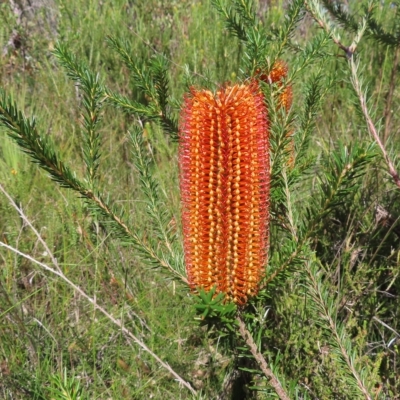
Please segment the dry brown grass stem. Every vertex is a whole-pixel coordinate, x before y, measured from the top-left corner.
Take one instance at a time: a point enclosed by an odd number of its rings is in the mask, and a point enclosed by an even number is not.
[[[196,395],[197,393],[193,387],[186,381],[166,363],[159,358],[147,345],[126,328],[124,326],[122,322],[114,317],[109,313],[84,291],[65,276],[62,272],[56,259],[43,239],[27,218],[21,208],[17,206],[5,189],[0,184],[0,190],[8,200],[14,209],[18,212],[24,223],[30,227],[35,234],[42,245],[49,255],[54,267],[54,269],[15,248],[1,241],[0,242],[0,246],[38,265],[46,271],[60,278],[70,287],[91,303],[96,310],[100,312],[113,323],[120,328],[123,333],[130,338],[141,348],[157,361],[156,362],[169,372],[174,377],[177,382],[188,389],[192,394]]]

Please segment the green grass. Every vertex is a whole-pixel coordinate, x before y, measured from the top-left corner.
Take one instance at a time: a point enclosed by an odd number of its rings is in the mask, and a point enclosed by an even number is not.
[[[352,347],[355,365],[365,365],[369,381],[382,383],[382,390],[376,387],[377,398],[396,399],[400,390],[398,353],[400,325],[399,288],[399,192],[387,174],[387,168],[379,155],[369,162],[355,189],[316,223],[315,234],[304,242],[305,249],[285,279],[273,283],[254,304],[254,318],[246,322],[259,336],[255,338],[282,381],[299,389],[297,398],[353,399],[352,384],[342,364],[330,332],[325,329],[321,308],[308,277],[320,273],[320,288],[338,326],[347,329],[345,337]],[[105,39],[109,36],[128,41],[133,58],[139,62],[163,53],[169,63],[170,93],[173,115],[178,116],[180,102],[189,85],[215,87],[229,80],[236,82],[244,76],[245,47],[225,29],[224,21],[209,2],[193,1],[120,0],[111,2],[55,1],[52,15],[40,10],[18,23],[8,3],[0,2],[0,49],[6,48],[15,27],[21,36],[21,47],[9,50],[0,60],[0,85],[27,115],[37,115],[38,131],[51,137],[62,158],[81,179],[84,175],[81,95],[51,53],[58,39],[113,91],[137,101],[147,101],[132,83],[131,73]],[[92,206],[70,191],[60,188],[7,137],[5,128],[0,128],[0,183],[39,232],[58,262],[62,272],[198,390],[198,398],[215,399],[223,392],[224,380],[237,365],[254,370],[255,364],[234,356],[229,348],[242,355],[242,343],[225,341],[216,327],[210,333],[196,320],[195,301],[185,286],[160,267],[149,267],[128,242],[112,235],[106,222],[94,212]],[[0,248],[0,397],[6,399],[187,399],[195,398],[152,358],[70,286],[27,259]],[[299,232],[307,207],[318,199],[319,180],[324,180],[332,170],[333,152],[341,153],[339,143],[367,148],[371,141],[350,82],[350,72],[339,49],[329,41],[322,56],[294,77],[293,128],[298,132],[309,84],[320,73],[325,87],[328,79],[332,80],[317,110],[306,156],[310,158],[310,168],[305,171],[302,180],[290,187],[292,215]],[[134,164],[129,136],[138,122],[136,118],[106,105],[98,132],[102,142],[98,188],[122,208],[132,230],[147,233],[149,221],[146,212],[147,205]],[[143,140],[150,159],[149,169],[158,183],[161,201],[169,213],[168,225],[178,238],[176,248],[181,252],[177,143],[154,122],[144,122]],[[394,52],[366,37],[359,46],[360,62],[374,122],[381,126],[393,62]],[[0,240],[51,266],[50,256],[4,195],[0,194]],[[280,217],[290,212],[273,204],[271,235],[271,265],[279,265],[289,252],[290,236]],[[291,74],[299,64],[300,51],[318,31],[309,17],[299,24],[281,58],[287,60]],[[288,1],[257,2],[258,15],[271,30],[284,24]],[[252,375],[230,398],[273,398],[273,391],[257,373]],[[397,80],[393,96],[391,129],[387,147],[397,166],[400,97]],[[389,210],[395,222],[388,227],[375,222],[377,204]],[[394,20],[388,1],[378,7],[378,19],[390,25]],[[277,125],[271,128],[277,134],[286,128],[287,116],[277,113]]]

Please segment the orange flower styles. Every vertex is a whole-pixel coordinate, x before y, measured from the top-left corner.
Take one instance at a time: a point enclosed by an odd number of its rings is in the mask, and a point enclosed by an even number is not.
[[[282,81],[286,78],[288,72],[288,68],[285,62],[281,60],[277,60],[273,66],[271,71],[269,75],[266,74],[257,69],[256,73],[261,81],[271,84],[274,83],[279,83],[279,87],[283,86],[282,85]],[[291,107],[292,103],[292,96],[293,92],[291,86],[286,86],[282,92],[279,96],[279,105],[287,111]]]
[[[185,258],[188,280],[192,289],[203,288],[207,291],[216,286],[216,293],[226,293],[226,299],[241,305],[245,304],[249,296],[256,294],[267,261],[270,165],[267,111],[258,85],[255,81],[250,83],[223,87],[214,95],[211,91],[193,89],[185,99],[181,115],[179,159],[180,169],[180,181]]]
[[[265,73],[260,69],[256,70],[256,75],[258,79],[266,83],[271,84],[276,83],[281,90],[278,96],[278,109],[283,107],[283,108],[287,113],[290,108],[292,104],[293,89],[291,85],[283,86],[283,80],[287,77],[288,69],[287,64],[281,60],[277,60],[274,64],[271,71],[269,75]],[[295,153],[294,142],[292,138],[288,144],[287,149],[289,153],[288,165],[293,168],[295,158],[294,151]],[[291,137],[291,134],[287,135]]]

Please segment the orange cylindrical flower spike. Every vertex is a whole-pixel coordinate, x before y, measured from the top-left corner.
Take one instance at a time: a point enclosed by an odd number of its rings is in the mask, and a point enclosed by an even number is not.
[[[262,94],[257,83],[252,83],[223,87],[215,95],[207,90],[193,90],[185,99],[181,115],[179,161],[185,258],[188,280],[192,289],[203,288],[208,291],[216,285],[216,293],[225,292],[227,299],[241,305],[245,304],[249,295],[255,295],[267,261],[268,221],[269,217],[269,189],[270,167],[267,113]]]

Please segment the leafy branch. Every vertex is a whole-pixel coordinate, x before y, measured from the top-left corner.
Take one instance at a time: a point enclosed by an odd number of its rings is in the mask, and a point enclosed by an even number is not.
[[[178,272],[178,266],[176,262],[179,257],[176,253],[175,244],[177,239],[175,234],[172,230],[170,222],[172,217],[165,203],[160,200],[159,195],[160,190],[158,184],[153,177],[150,167],[150,162],[143,144],[143,133],[137,126],[131,133],[130,138],[131,138],[133,158],[135,166],[139,175],[142,190],[146,198],[147,212],[150,218],[154,223],[155,233],[163,247],[166,247],[169,254],[170,262],[165,259],[164,263],[168,263],[169,267],[174,269],[175,273],[179,273],[184,281],[184,270]],[[171,261],[175,263],[173,268]]]
[[[104,97],[104,88],[100,81],[99,75],[95,75],[88,70],[87,67],[77,61],[75,56],[67,49],[66,45],[59,43],[56,47],[54,53],[59,62],[66,70],[69,77],[76,82],[83,93],[82,105],[84,110],[83,117],[84,135],[85,143],[83,147],[84,159],[87,170],[87,178],[92,188],[94,187],[94,180],[96,179],[99,166],[100,156],[100,150],[101,142],[97,127],[100,121],[101,115],[100,113],[103,105]]]
[[[337,31],[335,26],[329,21],[323,13],[318,0],[308,0],[305,3],[310,14],[322,29],[323,29],[329,34],[333,41],[346,55],[350,68],[353,87],[357,95],[362,112],[366,121],[369,132],[379,147],[389,170],[389,172],[396,186],[400,188],[400,177],[394,166],[394,165],[387,152],[384,144],[379,135],[375,125],[371,118],[368,108],[365,94],[362,87],[359,70],[359,63],[355,58],[355,52],[359,42],[366,31],[367,24],[372,8],[368,7],[362,23],[358,25],[357,31],[350,46],[345,46],[341,41],[340,36]],[[370,2],[371,6],[374,2]]]
[[[3,91],[0,91],[0,123],[7,128],[9,136],[20,146],[22,150],[26,153],[43,169],[51,175],[49,176],[62,187],[71,189],[90,202],[94,210],[102,215],[108,220],[112,222],[111,228],[118,236],[123,237],[133,244],[144,260],[168,269],[176,276],[183,281],[187,282],[186,278],[182,272],[180,272],[156,250],[156,245],[151,245],[144,240],[140,235],[128,227],[127,223],[124,220],[124,213],[122,209],[118,211],[111,203],[103,198],[100,194],[88,187],[76,177],[76,174],[66,165],[60,159],[60,157],[54,149],[53,142],[46,136],[40,135],[37,130],[35,118],[28,119],[20,112],[10,98],[8,98]]]
[[[156,121],[161,126],[165,133],[169,134],[173,139],[177,139],[178,126],[176,118],[173,116],[169,106],[169,83],[168,72],[169,64],[164,56],[160,54],[153,56],[148,63],[136,60],[131,56],[129,43],[112,37],[108,37],[108,42],[113,49],[116,50],[130,71],[134,83],[136,87],[144,96],[147,104],[133,101],[106,88],[106,97],[111,103],[129,113],[136,115],[137,117]]]
[[[319,315],[319,320],[315,321],[324,329],[330,331],[327,333],[328,343],[332,345],[335,350],[335,354],[342,360],[347,367],[349,381],[347,387],[350,391],[351,388],[355,389],[354,396],[357,396],[357,392],[362,394],[368,400],[372,400],[373,396],[370,393],[373,382],[368,382],[366,366],[357,361],[357,355],[353,347],[350,339],[344,328],[337,319],[336,312],[335,301],[328,292],[321,281],[321,271],[315,263],[309,261],[306,265],[306,271],[308,282],[306,290],[312,299],[310,306],[316,309],[315,315]]]

